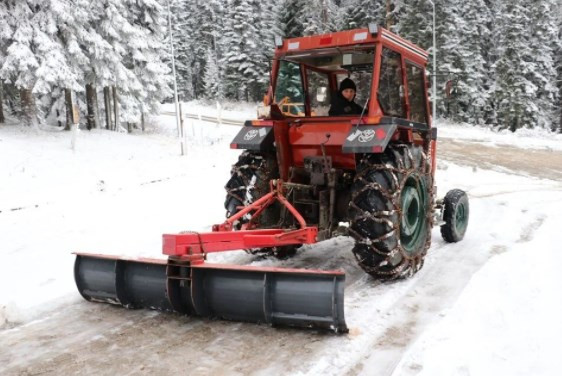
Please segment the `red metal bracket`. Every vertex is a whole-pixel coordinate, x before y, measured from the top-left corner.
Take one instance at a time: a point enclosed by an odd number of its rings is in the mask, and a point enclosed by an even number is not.
[[[315,243],[318,231],[317,227],[307,226],[305,220],[300,214],[282,194],[283,183],[280,179],[271,183],[271,192],[244,208],[221,224],[213,226],[213,232],[203,233],[163,234],[163,254],[170,256],[180,256],[196,263],[202,263],[204,254],[209,253],[242,249],[272,247],[290,245]],[[300,228],[295,230],[275,229],[256,229],[244,228],[240,231],[233,231],[233,224],[250,212],[254,211],[253,219],[257,218],[265,209],[277,200],[286,207],[299,223]]]

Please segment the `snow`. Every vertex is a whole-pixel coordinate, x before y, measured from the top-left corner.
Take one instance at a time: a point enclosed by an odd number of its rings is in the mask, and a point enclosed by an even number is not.
[[[528,129],[528,128],[519,129],[516,133],[506,130],[499,131],[483,127],[475,126],[468,124],[457,124],[444,121],[437,124],[439,137],[453,138],[463,140],[469,142],[475,142],[491,146],[503,146],[507,145],[524,149],[536,149],[543,150],[562,151],[562,133],[556,133],[547,131],[541,128]]]
[[[389,363],[386,374],[466,375],[470,374],[557,375],[558,338],[562,335],[562,300],[559,293],[562,277],[556,267],[562,260],[556,241],[562,221],[562,186],[559,181],[544,180],[439,161],[437,179],[440,197],[453,187],[467,190],[471,201],[471,221],[464,241],[456,244],[445,243],[434,228],[432,246],[423,269],[412,279],[382,286],[360,272],[350,251],[352,240],[343,237],[300,249],[295,258],[283,261],[269,259],[261,260],[240,252],[211,255],[210,261],[298,267],[301,263],[328,269],[343,268],[348,274],[346,294],[346,320],[352,331],[345,337],[322,337],[319,354],[296,374],[368,374],[377,365]],[[186,230],[205,231],[224,218],[224,184],[239,151],[227,147],[239,128],[187,119],[187,156],[180,156],[174,117],[163,115],[148,123],[146,133],[125,134],[100,130],[80,131],[75,151],[70,150],[71,134],[67,132],[43,132],[13,124],[0,126],[0,240],[0,334],[47,316],[69,303],[82,301],[73,282],[73,251],[160,258],[161,234]],[[478,128],[439,123],[440,136],[467,142],[561,151],[559,136],[539,132],[504,134]],[[222,117],[243,120],[255,117],[255,105],[237,110],[233,104],[222,104]],[[217,106],[189,102],[188,112],[214,116]],[[281,374],[289,372],[279,364],[262,364],[256,374]]]
[[[562,300],[560,296],[561,277],[557,267],[562,260],[556,238],[562,218],[560,210],[560,193],[535,199],[536,212],[531,215],[535,218],[534,225],[526,235],[512,243],[504,246],[503,253],[491,259],[472,279],[454,306],[447,312],[441,313],[446,317],[433,327],[418,341],[404,358],[394,374],[399,375],[417,374],[430,375],[506,374],[515,375],[558,375],[559,338],[562,333]],[[523,193],[512,197],[512,202],[524,197]]]

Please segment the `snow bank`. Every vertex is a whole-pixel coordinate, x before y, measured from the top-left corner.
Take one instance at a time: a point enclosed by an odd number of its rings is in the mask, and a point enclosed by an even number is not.
[[[523,128],[514,133],[508,130],[498,131],[489,128],[467,124],[458,124],[440,120],[437,123],[438,133],[440,137],[460,139],[470,142],[476,142],[491,146],[508,145],[514,147],[526,149],[543,149],[557,151],[562,151],[562,134],[551,132],[541,128],[531,129]]]

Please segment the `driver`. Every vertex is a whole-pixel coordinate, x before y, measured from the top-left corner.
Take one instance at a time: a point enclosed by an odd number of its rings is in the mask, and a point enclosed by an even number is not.
[[[354,99],[356,95],[356,84],[350,78],[346,78],[341,81],[339,89],[335,96],[333,95],[329,112],[329,116],[361,115],[362,111],[362,107],[355,103]]]

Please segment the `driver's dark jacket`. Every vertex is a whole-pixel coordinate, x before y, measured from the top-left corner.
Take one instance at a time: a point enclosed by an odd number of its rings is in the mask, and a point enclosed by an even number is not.
[[[342,96],[341,92],[337,92],[336,94],[332,96],[331,106],[329,112],[329,116],[361,115],[363,108],[357,104],[353,101],[349,101]]]

